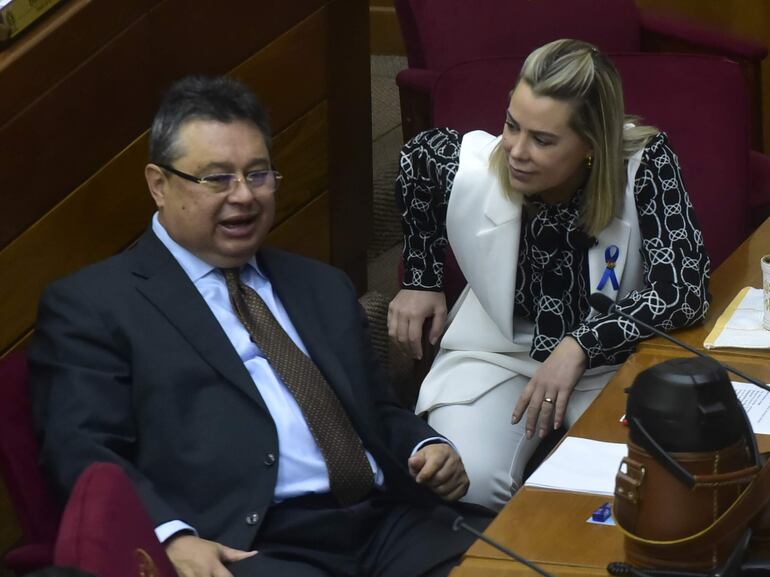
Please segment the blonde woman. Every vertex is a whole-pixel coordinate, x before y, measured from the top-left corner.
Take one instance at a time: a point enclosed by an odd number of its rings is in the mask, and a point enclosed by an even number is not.
[[[429,423],[457,445],[472,483],[465,499],[499,510],[522,483],[523,468],[542,437],[551,429],[571,425],[595,398],[638,341],[651,335],[616,315],[602,315],[591,309],[588,296],[597,290],[616,300],[619,308],[666,331],[701,321],[708,307],[709,262],[675,156],[665,134],[625,116],[620,77],[610,60],[589,43],[561,39],[535,50],[525,62],[510,97],[501,137],[477,131],[462,136],[451,129],[436,129],[418,135],[403,148],[396,188],[405,232],[403,288],[389,306],[389,335],[412,356],[421,357],[420,337],[424,321],[432,316],[429,339],[441,343],[435,362],[421,387],[416,410],[427,415]],[[448,316],[442,288],[443,252],[448,241],[469,284]]]

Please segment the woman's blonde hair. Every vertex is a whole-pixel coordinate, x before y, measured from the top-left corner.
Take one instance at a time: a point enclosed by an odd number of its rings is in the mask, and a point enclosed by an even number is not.
[[[622,86],[618,72],[608,57],[590,44],[579,40],[561,39],[547,44],[533,51],[525,61],[516,83],[526,82],[536,96],[543,96],[573,103],[574,109],[570,126],[593,150],[590,172],[584,189],[581,213],[582,227],[587,234],[595,236],[609,224],[620,208],[626,183],[625,160],[645,146],[649,139],[659,131],[654,127],[636,125],[635,118],[625,116]],[[510,186],[507,158],[501,142],[492,153],[490,161],[509,197],[514,198],[517,194]],[[633,127],[623,129],[625,123],[634,123]]]

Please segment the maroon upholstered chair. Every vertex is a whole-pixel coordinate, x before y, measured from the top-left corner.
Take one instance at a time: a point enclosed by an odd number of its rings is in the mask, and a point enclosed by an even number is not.
[[[54,564],[78,567],[105,577],[151,576],[172,577],[176,575],[155,536],[151,521],[144,511],[130,481],[117,465],[97,464],[90,467],[81,475],[71,495],[63,516],[59,505],[54,499],[38,465],[39,448],[34,431],[27,381],[27,365],[24,353],[19,351],[0,359],[0,474],[7,489],[22,532],[22,539],[3,559],[3,563],[19,575]],[[148,559],[152,559],[158,571],[154,573],[134,571],[137,567],[150,568]]]
[[[27,383],[27,366],[23,352],[14,352],[0,360],[0,474],[7,489],[22,531],[22,541],[4,557],[3,562],[11,569],[20,574],[52,564],[53,548],[59,519],[59,507],[51,496],[37,463],[38,447],[33,428]]]
[[[724,58],[702,55],[629,54],[609,54],[622,76],[627,111],[667,132],[680,161],[685,182],[703,233],[705,245],[715,269],[752,231],[752,215],[767,215],[770,208],[770,157],[750,151],[748,110],[745,81],[737,64]],[[440,74],[433,88],[433,115],[437,126],[449,126],[464,132],[481,128],[497,135],[502,131],[508,96],[524,58],[481,59],[452,66]]]
[[[432,117],[431,94],[433,85],[441,72],[458,63],[479,58],[526,55],[537,47],[554,39],[566,37],[581,39],[593,43],[606,52],[685,52],[723,55],[739,62],[750,86],[753,147],[762,151],[761,90],[760,64],[767,54],[766,48],[760,44],[742,40],[690,23],[658,17],[639,11],[633,0],[487,0],[481,2],[470,2],[466,0],[394,0],[407,52],[409,68],[400,72],[396,79],[400,89],[403,131],[406,139],[427,128],[438,125]]]
[[[73,489],[63,513],[55,548],[54,560],[57,565],[75,567],[103,577],[176,577],[176,573],[162,545],[157,541],[151,520],[145,512],[131,481],[119,466],[109,463],[94,463],[81,474]]]

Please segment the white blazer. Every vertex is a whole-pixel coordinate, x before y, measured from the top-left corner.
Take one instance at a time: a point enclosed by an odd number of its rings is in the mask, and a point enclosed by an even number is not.
[[[447,210],[447,232],[449,242],[468,284],[450,313],[448,327],[440,343],[440,350],[433,367],[422,385],[416,411],[423,412],[437,406],[454,402],[470,402],[497,384],[503,376],[500,371],[531,375],[540,364],[529,357],[533,328],[532,323],[519,319],[514,320],[513,309],[523,203],[506,198],[496,175],[489,165],[490,154],[501,139],[482,131],[465,134],[461,145],[459,169],[455,177]],[[620,285],[617,292],[608,281],[601,291],[613,300],[643,286],[641,238],[634,196],[634,182],[642,153],[640,149],[627,163],[627,184],[620,213],[598,236],[598,244],[588,251],[591,291],[595,291],[606,268],[605,249],[613,244],[620,249],[614,269]],[[463,374],[463,384],[448,386],[446,382],[456,380],[445,371],[454,371],[458,377],[462,372],[462,358],[474,358],[472,374]],[[586,371],[586,376],[611,371],[613,366]],[[596,388],[597,384],[581,381],[576,388]],[[605,376],[598,386],[602,386],[610,376]],[[489,363],[488,371],[478,368]]]

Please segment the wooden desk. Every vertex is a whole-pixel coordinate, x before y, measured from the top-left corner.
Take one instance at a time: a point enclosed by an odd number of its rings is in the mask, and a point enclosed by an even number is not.
[[[742,243],[728,259],[724,261],[712,275],[710,286],[712,301],[705,323],[694,327],[677,331],[672,334],[689,345],[703,350],[703,342],[713,328],[717,320],[740,290],[747,286],[762,287],[762,276],[760,266],[760,258],[770,252],[770,219],[767,219],[747,240]],[[677,346],[659,336],[639,343],[639,351],[650,349],[654,350],[675,348]],[[731,355],[752,357],[759,356],[770,360],[770,349],[720,349],[720,351],[728,351]]]
[[[586,520],[596,508],[611,498],[605,496],[574,493],[524,487],[501,512],[485,533],[528,559],[536,562],[555,575],[562,577],[606,576],[606,565],[611,561],[620,561],[624,559],[622,534],[616,528],[587,524]],[[569,432],[569,436],[577,436],[612,442],[627,442],[627,429],[618,421],[625,410],[625,388],[630,386],[638,373],[660,362],[681,356],[679,350],[644,351],[633,355],[624,365]],[[510,560],[503,554],[481,542],[477,542],[469,550],[460,566],[451,573],[451,577],[531,577],[535,575],[530,569]],[[753,376],[770,382],[770,365],[765,358],[731,357],[730,361]],[[770,436],[760,435],[758,439],[760,451],[770,450]]]

